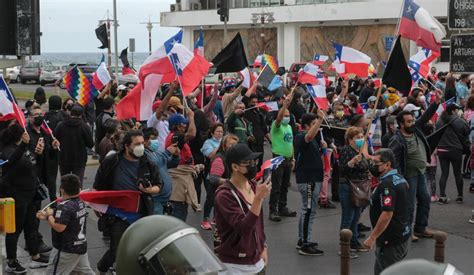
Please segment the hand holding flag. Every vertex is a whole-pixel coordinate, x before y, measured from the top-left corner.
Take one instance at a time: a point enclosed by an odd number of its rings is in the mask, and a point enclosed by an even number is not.
[[[284,160],[285,158],[281,156],[280,156],[267,160],[262,164],[261,169],[257,174],[255,178],[257,180],[261,179],[264,176],[265,170],[269,169],[268,170],[272,171],[276,170],[279,166]]]

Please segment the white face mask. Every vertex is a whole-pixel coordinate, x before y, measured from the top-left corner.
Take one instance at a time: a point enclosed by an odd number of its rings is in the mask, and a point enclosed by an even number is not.
[[[144,154],[145,148],[143,144],[139,145],[138,145],[133,148],[133,153],[135,156],[135,157],[139,158],[143,156]]]

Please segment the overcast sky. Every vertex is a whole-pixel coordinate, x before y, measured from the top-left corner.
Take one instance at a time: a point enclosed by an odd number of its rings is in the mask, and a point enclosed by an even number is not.
[[[113,0],[40,0],[41,29],[42,33],[41,42],[41,52],[97,52],[101,51],[97,47],[101,45],[95,35],[94,29],[98,27],[98,20],[106,19],[107,10],[109,10],[111,18],[113,18]],[[151,16],[151,20],[155,22],[159,22],[160,12],[169,10],[170,5],[175,0],[117,0],[117,11],[119,24],[118,31],[118,35],[119,41],[118,46],[119,50],[128,46],[129,38],[135,38],[136,48],[136,52],[148,52],[148,32],[145,25],[139,23],[148,21],[148,16]],[[163,37],[169,36],[175,33],[177,29],[171,28],[161,28],[155,24],[152,33],[154,50]],[[113,28],[112,30],[112,51],[113,49]]]

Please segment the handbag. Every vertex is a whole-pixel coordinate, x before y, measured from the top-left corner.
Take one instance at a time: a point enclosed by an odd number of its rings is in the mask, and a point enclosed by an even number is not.
[[[37,187],[35,198],[35,201],[42,201],[49,198],[49,191],[46,185],[40,182]]]
[[[364,207],[369,205],[370,203],[371,188],[371,184],[370,180],[366,179],[367,180],[348,180],[350,185],[350,199],[353,205],[357,207]]]

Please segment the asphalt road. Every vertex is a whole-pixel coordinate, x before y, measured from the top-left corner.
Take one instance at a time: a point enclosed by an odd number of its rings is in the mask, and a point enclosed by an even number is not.
[[[339,274],[340,259],[338,255],[339,245],[340,207],[337,202],[337,209],[318,209],[313,229],[313,239],[319,243],[319,248],[326,252],[324,256],[315,257],[299,255],[296,250],[298,218],[286,218],[277,223],[265,219],[265,228],[269,250],[269,266],[266,274]],[[448,239],[446,243],[446,260],[466,274],[474,274],[474,225],[467,223],[468,219],[474,206],[474,195],[468,192],[469,180],[465,180],[465,203],[460,205],[453,202],[447,205],[431,204],[431,208],[429,224],[431,228],[448,232]],[[97,219],[92,212],[88,219],[87,230],[89,260],[95,269],[97,261],[107,249],[107,243],[101,238],[101,234],[97,229]],[[408,258],[422,258],[433,261],[434,249],[434,239],[421,239],[418,243],[410,243]],[[373,274],[374,251],[359,254],[359,258],[351,261],[352,274]],[[195,213],[191,211],[187,221],[189,225],[198,228],[202,237],[208,245],[212,248],[212,232],[202,230],[199,226],[202,216],[201,212]],[[294,183],[294,179],[288,197],[288,204],[291,209],[299,209],[301,199]],[[87,166],[84,183],[84,188],[91,188],[98,165]],[[448,196],[454,199],[456,195],[454,180],[451,174],[447,188]],[[20,237],[19,252],[21,262],[27,262],[29,257],[23,250],[24,240]],[[43,221],[40,230],[49,244],[50,242],[50,229]],[[365,211],[362,218],[365,224],[369,224],[367,211]],[[43,269],[31,271],[30,274],[45,274]],[[268,207],[267,202],[264,207],[265,217],[268,217]],[[206,199],[204,190],[201,200]],[[439,179],[439,170],[437,178]]]

